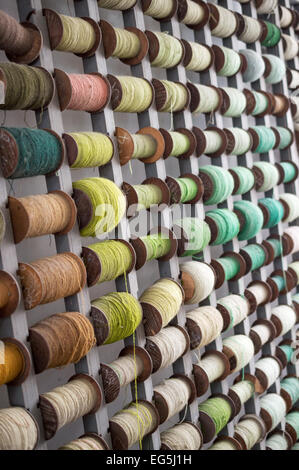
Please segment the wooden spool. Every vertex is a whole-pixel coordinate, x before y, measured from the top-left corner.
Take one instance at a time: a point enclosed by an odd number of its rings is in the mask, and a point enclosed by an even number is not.
[[[63,35],[63,23],[59,14],[55,10],[45,8],[43,10],[43,14],[46,18],[47,25],[51,50],[55,50],[61,42]],[[95,33],[95,41],[91,49],[84,53],[80,54],[74,54],[82,58],[86,58],[94,55],[99,46],[101,42],[102,36],[101,30],[97,22],[91,18],[87,17],[83,17],[80,19],[84,20],[91,25]]]
[[[184,153],[179,156],[179,159],[186,159],[193,155],[196,149],[196,147],[197,143],[196,138],[193,132],[187,129],[183,128],[182,128],[175,129],[175,132],[178,132],[184,135],[188,138],[190,145],[188,150]],[[165,146],[164,151],[163,157],[165,159],[172,155],[173,145],[173,141],[170,132],[164,129],[160,128],[159,130],[163,137]]]
[[[298,436],[296,431],[294,427],[288,423],[287,422],[285,428],[288,434],[290,435],[293,442],[293,445],[295,445],[298,439]],[[293,408],[292,411],[296,411],[298,414],[299,410],[298,408],[297,408]]]
[[[232,437],[224,435],[218,435],[220,436],[216,439],[215,440],[213,444],[216,443],[216,444],[221,442],[223,441],[228,442],[232,444],[234,448],[234,450],[239,451],[243,450],[241,445],[237,440]]]
[[[225,63],[225,56],[222,48],[216,45],[212,45],[212,49],[214,53],[215,61],[214,60],[216,73],[219,73],[222,69]],[[244,73],[247,67],[247,61],[244,55],[240,54],[239,53],[240,59],[240,65],[238,69],[233,76],[240,72]],[[225,93],[225,97],[228,97],[227,93]],[[231,77],[230,75],[229,78]]]
[[[134,152],[134,143],[130,133],[124,129],[116,126],[115,135],[117,139],[119,155],[120,163],[121,167],[130,161]],[[158,130],[151,127],[146,127],[139,130],[136,134],[148,135],[152,137],[156,142],[157,145],[155,153],[151,157],[140,159],[143,163],[153,163],[160,159],[163,156],[165,147],[164,139],[162,135]]]
[[[96,440],[99,444],[103,446],[104,450],[111,450],[108,445],[107,443],[101,435],[95,433],[89,432],[91,433],[86,433],[79,438],[79,439],[83,438],[90,437]]]
[[[184,40],[186,39],[181,39],[182,42],[184,46],[185,52],[185,54],[183,62],[183,65],[186,69],[190,63],[192,59],[193,53],[192,48],[189,41]],[[202,43],[197,43],[201,46],[205,48],[209,51],[210,55],[210,61],[206,68],[200,71],[201,72],[207,71],[209,68],[213,66],[215,58],[214,53],[212,47]]]
[[[192,277],[188,272],[180,271],[179,278],[181,282],[185,295],[185,305],[186,303],[187,305],[194,295],[195,289],[194,279]],[[214,276],[215,281],[216,283],[216,275],[215,271],[213,267],[207,263],[203,263],[208,265],[212,271]],[[214,289],[215,287],[215,282],[214,284]]]
[[[256,415],[252,414],[246,414],[240,418],[239,422],[241,422],[246,419],[251,419],[257,422],[261,429],[261,437],[257,442],[256,444],[262,441],[266,436],[266,434],[268,430],[267,425],[266,426],[262,416],[260,417]],[[242,446],[242,450],[248,450],[245,442],[242,437],[236,432],[235,431],[234,437],[241,445]]]
[[[241,254],[229,251],[224,253],[221,257],[232,257],[236,259],[239,263],[240,267],[240,269],[236,276],[235,276],[231,279],[228,281],[235,281],[239,279],[245,275],[246,265],[245,261]],[[225,272],[223,266],[215,259],[211,261],[211,265],[214,269],[216,274],[216,278],[215,289],[219,288],[224,284],[225,280]]]
[[[181,189],[177,181],[177,179],[170,176],[167,176],[165,181],[169,189],[170,193],[170,204],[177,204],[181,202],[182,192],[181,194]],[[195,204],[201,200],[204,192],[204,187],[201,179],[197,176],[190,173],[187,173],[180,176],[180,178],[188,178],[194,181],[197,187],[197,194],[192,200],[184,202],[184,204]]]
[[[291,412],[292,407],[297,403],[293,403],[292,398],[286,390],[284,390],[281,386],[280,393],[286,404],[287,413]],[[284,375],[283,379],[290,378],[296,378],[298,381],[298,377],[294,374],[289,374],[285,376]]]
[[[197,431],[200,437],[201,444],[202,442],[203,442],[203,438],[202,433],[199,427],[195,424],[189,421],[185,421],[182,423],[186,424],[188,423],[190,425]],[[163,444],[162,442],[160,450],[177,450],[172,448],[166,444]],[[198,449],[191,449],[194,450],[200,450]],[[203,446],[201,445],[200,449]],[[181,424],[180,422],[179,424]]]
[[[134,217],[139,211],[144,209],[143,207],[139,210],[139,205],[138,194],[133,185],[123,181],[122,190],[126,197],[127,201],[127,217]],[[170,202],[170,192],[167,184],[161,179],[156,177],[148,178],[141,183],[143,185],[155,185],[161,192],[161,202],[157,206],[157,210],[164,210],[165,206],[169,206]],[[147,209],[152,211],[156,205],[154,205]]]
[[[217,6],[211,3],[207,3],[208,7],[209,5],[210,13],[209,26],[211,30],[211,34],[213,35],[213,31],[217,26],[219,22],[220,17],[219,15],[219,11],[217,8]],[[230,37],[234,35],[237,32],[239,24],[239,19],[235,12],[232,12],[234,15],[236,19],[236,26],[233,32],[228,37]],[[227,39],[227,37],[226,38],[223,39]]]
[[[11,54],[5,51],[7,58],[12,62],[20,64],[31,64],[38,59],[41,50],[43,46],[43,37],[41,32],[39,28],[34,24],[30,22],[26,21],[19,24],[29,31],[32,38],[30,49],[24,54],[20,55],[16,53]]]
[[[192,83],[190,81],[187,85],[187,86],[189,90],[191,98],[190,103],[190,110],[193,114],[198,109],[200,102],[200,94],[197,87]],[[218,97],[218,103],[217,107],[212,112],[216,112],[220,110],[222,106],[223,97],[219,89],[219,88],[216,87],[212,85],[206,85],[209,87],[213,89],[217,93]],[[208,112],[204,114],[208,114],[211,112]]]
[[[89,287],[96,285],[99,281],[101,274],[102,270],[102,266],[101,261],[99,257],[95,251],[91,248],[87,247],[82,247],[82,258],[86,268],[87,276],[87,283]],[[136,255],[135,251],[133,247],[130,243],[125,240],[121,239],[115,239],[113,240],[122,243],[129,248],[132,258],[131,264],[126,272],[126,274],[130,273],[134,268],[136,263]]]
[[[113,75],[109,74],[108,73],[107,78],[111,88],[111,105],[113,110],[117,110],[116,109],[120,104],[122,100],[123,94],[121,83],[117,77]],[[149,80],[145,79],[142,79],[145,81],[149,84],[152,90],[152,98],[150,103],[147,109],[153,104],[155,97],[155,92],[154,88],[152,84]],[[146,110],[142,111],[143,112]]]
[[[197,393],[197,397],[204,395],[208,391],[210,383],[208,376],[206,372],[200,365],[200,360],[199,363],[193,365],[193,373],[195,385]],[[220,377],[215,380],[216,382],[224,380],[228,376],[230,372],[230,368],[228,360],[225,354],[220,351],[215,350],[212,350],[205,352],[201,359],[211,356],[215,356],[219,357],[222,361],[224,365],[224,372]]]
[[[163,23],[163,22],[167,22],[176,15],[178,8],[178,0],[172,0],[172,4],[173,6],[171,12],[166,17],[161,19],[159,18],[153,18],[160,22]],[[146,15],[146,11],[150,8],[152,1],[153,0],[141,0],[141,4],[142,10]]]
[[[280,179],[278,183],[279,184],[280,184],[284,181],[285,175],[284,169],[283,168],[281,164],[277,162],[275,165],[277,168],[280,174]],[[299,172],[298,166],[295,163],[291,161],[286,161],[290,164],[292,164],[295,170],[295,175],[293,179],[286,184],[289,184],[293,182],[298,178]],[[283,163],[282,161],[281,163]]]
[[[23,361],[22,369],[18,376],[6,385],[13,386],[18,386],[22,384],[28,377],[31,370],[31,359],[30,354],[26,346],[21,342],[14,338],[8,337],[6,338],[1,338],[1,342],[5,343],[4,344],[3,355],[4,365],[5,363],[5,345],[10,345],[15,346],[22,357]],[[1,353],[0,356],[1,358]]]
[[[203,436],[203,443],[209,443],[215,436],[216,432],[216,428],[215,424],[213,420],[207,413],[203,411],[199,411],[199,423]],[[228,395],[220,394],[214,394],[208,398],[212,398],[216,397],[221,398],[227,402],[230,406],[231,410],[231,414],[229,422],[235,417],[236,411],[234,403],[232,399]]]
[[[67,160],[68,158],[69,165],[72,169],[72,166],[76,163],[77,157],[78,159],[79,149],[77,143],[70,133],[63,133],[62,136],[65,145]],[[108,137],[112,145],[113,149],[112,153],[111,158],[106,164],[108,164],[112,159],[115,153],[115,145],[112,139],[107,135],[106,137]]]
[[[240,253],[244,259],[246,264],[246,270],[245,274],[247,274],[250,272],[252,272],[252,260],[247,252],[243,249],[242,250],[241,248]],[[263,265],[255,269],[260,269],[260,267],[261,267],[268,263],[266,263],[268,256],[268,252],[265,247],[261,244],[256,244],[260,247],[261,247],[265,255],[265,261]]]
[[[263,389],[258,379],[254,376],[248,373],[243,374],[245,375],[241,374],[234,379],[234,384],[241,382],[244,380],[250,381],[253,384],[255,393],[259,394],[263,393]],[[239,414],[241,410],[242,406],[241,400],[235,391],[231,389],[229,389],[228,395],[233,401],[235,405],[236,410],[236,414]]]
[[[272,435],[276,434],[280,435],[284,437],[287,443],[287,450],[291,450],[291,449],[293,445],[293,440],[289,433],[285,430],[283,431],[276,429],[275,429],[268,434],[267,439],[271,437]],[[266,451],[270,450],[274,450],[266,446]]]
[[[264,344],[268,344],[266,343],[271,342],[276,338],[277,332],[275,326],[270,320],[266,319],[258,319],[258,320],[254,322],[252,326],[260,325],[264,325],[265,326],[269,329],[270,333],[268,341]],[[262,349],[263,345],[259,336],[254,330],[250,330],[249,336],[252,341],[254,345],[255,354],[256,354]]]
[[[52,438],[55,435],[59,428],[58,416],[56,411],[50,400],[40,394],[39,401],[39,406],[41,411],[44,429],[45,435],[45,439],[48,440]],[[100,407],[102,403],[102,394],[101,389],[99,385],[95,379],[92,376],[82,373],[74,375],[70,378],[68,382],[73,380],[82,378],[90,382],[94,388],[97,394],[97,400],[94,407],[88,414],[89,415],[94,414]]]
[[[154,62],[158,55],[160,51],[160,45],[159,40],[156,34],[150,30],[146,30],[145,32],[149,45],[149,52],[148,50],[150,63],[152,64]],[[182,64],[184,60],[185,54],[185,49],[183,41],[182,41],[178,39],[182,47],[182,54],[180,60],[172,67],[168,67],[168,69],[170,69],[177,66]]]
[[[209,22],[210,16],[210,11],[209,4],[206,3],[201,0],[193,0],[194,2],[202,8],[204,13],[203,16],[202,20],[197,24],[185,24],[190,28],[195,30],[199,30],[201,29]],[[188,6],[186,0],[179,0],[178,13],[178,21],[183,22],[185,17],[187,13]]]
[[[169,408],[167,402],[163,396],[158,391],[157,393],[154,388],[154,402],[159,414],[160,424],[162,424],[169,419],[173,416],[169,416]],[[196,398],[196,391],[195,386],[192,380],[188,376],[181,374],[175,374],[169,378],[175,378],[180,379],[186,383],[189,388],[190,392],[188,402],[186,405],[188,404],[190,405]]]
[[[282,340],[276,348],[275,353],[275,354],[279,359],[283,366],[284,369],[286,367],[288,363],[288,359],[285,353],[285,352],[278,346],[287,345],[291,346],[293,342],[291,341],[293,340]]]
[[[118,396],[120,392],[121,386],[118,376],[110,364],[101,363],[101,367],[98,374],[101,374],[103,384],[105,401],[106,403],[110,403],[114,401]],[[137,378],[137,382],[143,382],[149,378],[152,372],[153,366],[152,360],[147,350],[138,346],[127,346],[120,351],[119,358],[128,355],[136,355],[142,362],[143,366],[141,374]]]
[[[0,269],[0,318],[9,317],[17,308],[19,304],[20,300],[20,291],[19,286],[16,280],[13,275],[6,271]]]
[[[232,194],[233,195],[237,194],[238,191],[240,187],[240,182],[239,175],[235,172],[233,168],[232,169],[228,169],[228,170],[232,176],[234,181],[234,188]],[[248,190],[250,191],[254,188],[253,187]],[[252,171],[251,169],[248,170]]]
[[[152,84],[154,88],[154,93],[156,108],[158,112],[161,112],[167,101],[167,91],[162,81],[157,79],[152,79]],[[181,83],[177,81],[173,82],[172,82],[183,86],[185,89],[187,93],[187,98],[185,103],[184,104],[183,108],[177,111],[173,111],[173,113],[181,112],[186,110],[189,107],[191,99],[190,91],[186,85]]]
[[[28,238],[28,234],[30,227],[30,216],[27,210],[23,204],[21,199],[8,196],[8,205],[10,212],[11,219],[14,236],[14,242],[17,244],[26,238]],[[51,194],[55,193],[64,197],[68,204],[70,208],[70,217],[69,222],[65,228],[61,231],[55,234],[58,235],[64,235],[71,231],[75,224],[76,220],[77,212],[76,207],[74,201],[67,193],[63,191],[58,190],[48,193]]]
[[[255,369],[255,375],[259,381],[259,382],[261,385],[262,389],[262,393],[264,393],[272,384],[270,385],[268,381],[268,379],[265,373],[257,367]],[[264,355],[260,357],[263,358],[271,358],[275,360],[278,364],[280,369],[280,375],[283,369],[283,368],[282,364],[278,358],[279,357],[268,355]],[[278,375],[277,380],[279,377]]]

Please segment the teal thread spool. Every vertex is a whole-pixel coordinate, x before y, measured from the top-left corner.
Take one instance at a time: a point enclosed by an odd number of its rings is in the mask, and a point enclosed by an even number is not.
[[[299,379],[296,377],[287,377],[281,381],[281,388],[285,391],[287,392],[291,399],[292,405],[293,407],[299,399]]]
[[[2,155],[10,155],[9,162],[2,158],[1,165],[4,176],[13,179],[33,176],[38,175],[45,175],[58,170],[62,162],[63,156],[63,145],[58,136],[53,133],[44,130],[8,127],[2,127],[0,131],[0,147]],[[15,144],[18,150],[14,155],[11,150]]]
[[[263,226],[264,220],[263,214],[260,208],[249,201],[240,200],[234,203],[234,211],[241,216],[242,222],[240,223],[241,227],[238,237],[239,240],[248,240],[256,236],[257,233],[261,230]]]
[[[232,194],[234,187],[234,181],[232,176],[227,170],[217,166],[211,165],[207,165],[200,168],[200,171],[199,175],[203,181],[205,189],[204,198],[204,204],[209,205],[218,204],[224,201]]]
[[[200,252],[209,244],[211,237],[211,233],[208,224],[204,221],[197,218],[187,217],[186,218],[180,219],[174,221],[174,230],[179,242],[178,255],[186,257],[194,255]],[[187,243],[184,239],[184,236],[187,237]]]
[[[285,279],[281,276],[271,276],[271,278],[276,285],[278,289],[279,293],[285,289],[286,287],[286,283]]]
[[[253,189],[254,185],[254,176],[253,172],[249,169],[245,167],[239,166],[238,166],[231,169],[229,171],[232,175],[234,177],[235,185],[234,189],[233,194],[238,194],[242,195],[248,192]]]
[[[298,440],[299,436],[299,411],[293,411],[289,413],[288,413],[286,417],[286,431],[288,431],[288,427],[291,427],[295,433],[296,440]]]
[[[250,260],[251,266],[250,271],[254,271],[254,270],[258,269],[264,265],[266,260],[266,254],[264,249],[261,245],[255,244],[251,244],[246,246],[242,249],[241,253],[243,257],[243,252],[245,252],[249,258]]]
[[[293,135],[290,129],[284,127],[278,126],[276,126],[276,129],[279,133],[280,137],[279,150],[281,150],[285,149],[291,145],[293,139]]]
[[[283,168],[284,174],[283,183],[289,183],[293,181],[297,178],[298,174],[298,169],[296,165],[292,162],[284,161],[282,162],[280,162],[280,166]]]
[[[282,350],[285,354],[287,361],[287,363],[291,362],[294,353],[294,349],[289,345],[285,344],[283,345],[279,345],[278,348]]]
[[[268,222],[266,218],[263,227],[266,228],[271,228],[277,225],[282,219],[284,215],[284,208],[281,202],[271,198],[263,198],[258,201],[259,207],[263,207],[266,208],[266,213],[269,215]]]
[[[276,141],[276,137],[274,131],[270,128],[268,128],[264,126],[254,126],[250,128],[252,129],[257,133],[259,141],[258,146],[254,149],[253,150],[254,153],[266,153],[273,149],[275,147]]]
[[[272,239],[270,238],[266,241],[272,246],[274,253],[274,258],[275,258],[282,255],[283,251],[283,247],[281,241],[278,239]]]
[[[279,28],[274,24],[267,21],[263,21],[267,28],[267,35],[265,39],[263,40],[261,44],[266,47],[273,47],[277,45],[281,38],[281,33]]]
[[[218,259],[217,260],[218,263],[220,263],[224,270],[225,276],[225,280],[227,281],[232,279],[236,276],[237,276],[240,270],[240,263],[237,258],[228,256],[226,256]]]
[[[280,82],[284,77],[286,73],[286,69],[285,62],[280,59],[279,57],[269,54],[265,54],[262,56],[265,62],[266,62],[268,69],[269,67],[269,72],[267,76],[265,78],[265,82],[268,84],[276,84]]]
[[[217,236],[215,240],[210,245],[217,245],[224,244],[230,241],[238,235],[240,228],[240,224],[238,218],[235,213],[227,209],[217,209],[206,212],[206,216],[212,219],[217,228]],[[211,230],[212,234],[214,232]]]

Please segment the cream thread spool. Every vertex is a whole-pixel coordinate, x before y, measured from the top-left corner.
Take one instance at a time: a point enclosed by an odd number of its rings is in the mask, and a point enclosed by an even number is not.
[[[174,363],[179,358],[185,354],[189,347],[190,342],[186,331],[185,330],[175,326],[169,326],[164,328],[154,336],[148,336],[146,339],[146,349],[152,357],[153,363],[153,372],[159,369],[163,369]]]
[[[281,373],[281,369],[280,365],[278,361],[275,357],[263,357],[255,363],[255,374],[266,390],[271,387],[279,377]]]
[[[39,432],[37,423],[31,414],[23,408],[19,407],[12,407],[8,408],[4,408],[0,410],[0,450],[32,450],[36,447],[39,437]]]
[[[214,288],[215,284],[215,273],[213,269],[207,264],[195,261],[190,261],[180,264],[181,280],[183,288],[187,289],[190,282],[190,278],[191,276],[192,292],[192,296],[185,301],[186,304],[194,304],[199,303],[210,295]],[[185,298],[187,298],[186,291],[185,292]]]
[[[202,434],[197,426],[190,422],[183,422],[185,423],[180,423],[165,431],[161,432],[161,449],[166,450],[199,450],[202,446]]]
[[[234,34],[237,27],[237,20],[235,14],[231,11],[219,5],[210,4],[211,11],[210,26],[212,35],[217,37],[224,38],[228,38]]]
[[[292,60],[293,59],[298,55],[299,49],[299,45],[297,40],[290,36],[285,34],[281,34],[282,37],[284,45],[284,57],[286,61]]]
[[[196,309],[187,312],[186,317],[187,323],[186,321],[187,327],[191,341],[191,349],[199,349],[215,340],[220,334],[223,328],[223,318],[220,312],[215,307],[209,306],[203,306]]]
[[[188,377],[182,376],[174,376],[174,377],[164,380],[164,382],[154,387],[154,401],[160,416],[160,425],[181,411],[195,398],[194,394],[195,388],[193,383]]]

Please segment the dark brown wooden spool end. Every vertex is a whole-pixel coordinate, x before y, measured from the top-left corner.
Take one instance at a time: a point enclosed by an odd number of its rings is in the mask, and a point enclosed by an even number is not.
[[[165,206],[169,206],[170,202],[170,192],[168,187],[166,183],[162,179],[155,177],[150,177],[143,181],[142,184],[147,185],[155,185],[160,189],[161,193],[161,200],[158,206],[158,210],[164,210]],[[122,185],[122,189],[127,199],[127,216],[130,217],[134,216],[140,209],[138,211],[138,206],[139,202],[138,198],[138,194],[133,186],[128,183],[124,182]],[[153,206],[150,207],[153,209]]]
[[[165,17],[161,19],[159,18],[153,18],[162,23],[170,20],[170,19],[176,15],[178,8],[178,0],[172,0],[173,7],[172,8],[171,12]],[[142,10],[146,15],[146,12],[149,8],[151,6],[152,0],[141,0],[141,4]]]
[[[253,326],[259,325],[263,325],[267,327],[270,330],[268,342],[267,340],[266,344],[272,341],[276,338],[277,332],[275,326],[270,320],[266,319],[259,319],[253,323]],[[259,336],[254,330],[250,330],[249,336],[251,340],[252,340],[254,345],[255,353],[256,354],[260,351],[263,346],[263,345]]]
[[[200,360],[199,363],[193,365],[193,373],[195,385],[197,392],[197,397],[204,395],[208,390],[210,383],[207,375],[204,369],[200,365]],[[215,356],[219,357],[222,361],[224,366],[224,371],[222,375],[214,381],[221,381],[225,379],[229,375],[230,371],[230,367],[229,362],[225,354],[220,351],[215,350],[211,350],[206,352],[202,357],[202,359],[209,356]]]
[[[9,317],[17,308],[19,304],[21,295],[20,296],[20,291],[19,286],[16,280],[13,275],[6,271],[0,269],[0,318]]]
[[[193,0],[196,4],[202,7],[204,13],[203,16],[202,20],[197,24],[187,24],[188,27],[195,30],[199,30],[205,26],[209,21],[210,17],[210,11],[209,4],[206,3],[201,0]],[[178,21],[183,22],[185,17],[187,13],[187,9],[188,9],[186,0],[179,0],[178,13]]]
[[[41,50],[43,46],[43,37],[41,32],[39,28],[35,24],[26,21],[19,24],[29,31],[32,37],[32,41],[30,49],[26,53],[21,55],[13,54],[6,53],[7,58],[11,61],[20,64],[32,64],[39,56]]]
[[[278,337],[280,336],[282,332],[283,326],[280,320],[276,315],[272,314],[270,320],[274,325],[276,329],[277,335],[276,337]]]
[[[7,385],[12,386],[18,386],[22,384],[27,378],[29,375],[31,368],[31,359],[30,354],[27,348],[23,343],[18,340],[14,338],[8,337],[4,338],[1,338],[1,341],[5,344],[3,345],[11,345],[15,346],[18,350],[22,357],[23,361],[22,369],[17,377],[14,378],[11,382],[7,383]],[[5,346],[4,347],[4,356],[5,354]],[[5,360],[5,355],[4,358]]]
[[[195,152],[197,157],[199,157],[203,154],[206,147],[206,138],[204,133],[200,128],[194,127],[193,127],[192,131],[196,138],[196,147]]]
[[[179,159],[186,159],[193,155],[196,149],[197,143],[197,142],[196,138],[193,132],[187,129],[183,128],[182,128],[175,129],[175,132],[178,132],[184,135],[188,138],[190,145],[188,150],[184,153],[179,156]],[[160,132],[163,136],[165,146],[163,158],[165,159],[171,156],[173,148],[173,140],[171,135],[170,132],[164,129],[160,128]]]
[[[292,302],[294,309],[296,313],[296,317],[298,323],[299,321],[299,303],[297,303],[297,302],[293,300]]]
[[[110,327],[106,316],[103,311],[102,311],[98,308],[92,304],[91,309],[91,317],[92,317],[95,334],[96,340],[97,342],[97,346],[104,344],[109,335],[110,331]]]
[[[247,115],[251,115],[255,108],[256,104],[256,100],[254,95],[251,90],[245,88],[243,91],[244,96],[245,94],[246,101],[246,105],[245,112]],[[239,55],[243,56],[244,58],[246,57],[241,54]]]
[[[284,278],[285,279],[286,287],[279,293],[281,294],[285,294],[289,292],[297,285],[298,281],[297,275],[293,269],[289,267],[286,271],[280,270],[281,269],[276,270],[271,273],[271,276],[280,276]]]
[[[119,155],[120,162],[121,166],[125,165],[129,161],[130,161],[134,151],[134,143],[131,134],[123,128],[117,127],[116,126],[115,135],[117,139]],[[139,130],[136,134],[149,135],[154,139],[156,143],[156,149],[154,155],[147,158],[138,159],[144,163],[154,163],[163,156],[165,147],[164,140],[162,135],[157,129],[150,127],[146,127]]]
[[[210,416],[205,412],[203,411],[199,411],[199,424],[203,437],[203,443],[205,444],[210,442],[214,437],[216,433],[216,427],[214,422]]]
[[[84,191],[74,188],[72,196],[75,202],[77,209],[77,215],[78,223],[80,230],[86,227],[91,221],[93,217],[93,206],[91,201],[89,197]]]
[[[295,429],[288,423],[287,422],[285,427],[286,431],[290,436],[293,442],[293,445],[295,445],[298,439],[297,433]],[[299,411],[295,409],[294,409],[291,411]]]

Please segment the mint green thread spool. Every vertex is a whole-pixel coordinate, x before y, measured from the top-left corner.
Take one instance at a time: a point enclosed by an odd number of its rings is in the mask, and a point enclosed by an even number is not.
[[[283,161],[285,162],[280,162],[280,166],[282,167],[284,172],[284,176],[283,183],[289,183],[295,180],[296,178],[298,169],[297,169],[296,165],[292,162]]]
[[[253,149],[253,153],[266,153],[273,149],[275,146],[276,141],[276,137],[274,131],[271,129],[264,126],[252,126],[251,128],[257,133],[259,141],[258,145],[254,151]]]
[[[220,167],[212,165],[207,165],[200,168],[200,175],[203,173],[208,176],[212,183],[212,192],[209,198],[204,200],[204,205],[209,205],[218,204],[224,201],[232,194],[234,187],[234,181],[232,175],[226,170]]]
[[[176,180],[180,187],[181,191],[181,198],[180,202],[183,203],[190,201],[191,201],[196,197],[198,190],[198,188],[194,180],[190,178],[177,178]]]
[[[237,190],[234,190],[233,194],[237,194],[241,195],[245,194],[253,189],[255,181],[253,172],[249,169],[245,167],[239,166],[229,170],[232,175],[236,175],[238,182],[239,185]]]
[[[291,130],[287,128],[279,126],[276,126],[276,129],[279,133],[280,137],[279,150],[281,150],[285,149],[291,144],[293,136]]]
[[[225,87],[224,89],[223,87],[224,92],[228,95],[229,99],[229,106],[227,110],[225,111],[224,116],[227,117],[237,117],[241,115],[244,111],[246,107],[247,103],[246,97],[245,97],[244,93],[243,93],[237,89],[229,87]]]
[[[286,415],[286,423],[290,426],[292,427],[295,432],[296,436],[296,440],[298,440],[299,436],[299,411],[292,411]]]
[[[256,190],[259,192],[264,192],[268,191],[273,188],[277,185],[280,177],[278,170],[275,165],[265,161],[261,161],[259,162],[255,162],[253,166],[253,169],[257,168],[262,174],[262,184],[256,184]],[[258,179],[257,177],[257,183],[258,181],[259,177]]]
[[[278,289],[278,290],[280,294],[282,290],[285,289],[286,285],[286,283],[285,279],[281,276],[271,276],[271,278],[276,285]]]
[[[275,258],[282,255],[283,251],[283,247],[281,241],[278,239],[267,239],[267,242],[272,246],[274,253],[274,258]]]
[[[287,377],[281,381],[281,388],[287,392],[291,398],[292,404],[293,407],[299,399],[299,379],[296,377]]]
[[[255,100],[255,107],[251,114],[254,116],[257,116],[265,112],[269,104],[269,100],[267,96],[264,94],[263,93],[252,90]]]
[[[285,354],[287,361],[287,363],[291,362],[294,353],[294,349],[289,345],[286,344],[278,346],[278,348],[282,350]]]
[[[226,77],[230,77],[234,75],[240,70],[241,64],[241,58],[239,54],[235,51],[232,49],[222,46],[221,49],[224,55],[224,64],[222,68],[217,72],[217,75]]]
[[[264,206],[267,210],[269,214],[269,218],[268,222],[263,224],[264,229],[265,228],[271,228],[277,225],[282,219],[284,215],[284,208],[281,202],[271,198],[263,198],[258,201],[258,205]]]
[[[240,264],[238,260],[234,257],[224,256],[226,257],[218,258],[217,261],[223,268],[225,275],[225,280],[228,281],[234,278],[239,273],[240,269]]]
[[[250,244],[241,249],[243,250],[242,251],[246,252],[249,257],[251,261],[251,267],[250,271],[253,271],[263,266],[266,260],[266,254],[264,249],[262,245],[254,244]]]
[[[217,209],[206,212],[206,216],[210,217],[214,222],[217,226],[218,232],[216,239],[210,245],[217,245],[224,244],[230,241],[238,235],[240,228],[240,224],[238,218],[235,213],[227,209]]]
[[[161,234],[152,234],[154,235],[149,235],[140,238],[146,246],[147,256],[147,261],[160,258],[168,254],[171,248],[171,240],[165,237]]]
[[[186,218],[175,220],[174,224],[179,231],[183,231],[187,237],[188,243],[184,243],[183,249],[179,250],[179,256],[185,257],[194,255],[200,252],[209,244],[211,237],[211,233],[208,224],[204,221],[197,218],[186,217]],[[177,239],[181,240],[181,234],[176,231]]]
[[[215,433],[217,434],[226,426],[230,419],[232,412],[231,408],[227,400],[221,397],[213,397],[208,399],[204,402],[199,405],[199,411],[205,412],[213,421],[215,425],[216,431]]]
[[[280,82],[284,77],[286,73],[286,69],[285,62],[278,57],[270,54],[264,54],[262,57],[270,62],[270,65],[271,69],[269,75],[265,78],[265,82],[268,84],[276,84]]]
[[[234,210],[240,213],[244,222],[243,227],[242,225],[238,237],[239,240],[248,240],[256,236],[257,233],[261,230],[263,226],[264,220],[263,214],[260,208],[251,202],[242,200],[234,202]]]

